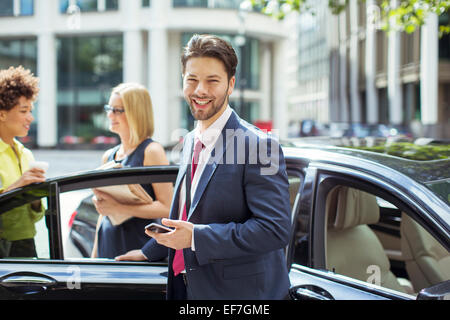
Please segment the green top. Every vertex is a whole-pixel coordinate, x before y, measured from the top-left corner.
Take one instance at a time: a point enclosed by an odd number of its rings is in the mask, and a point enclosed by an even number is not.
[[[40,211],[35,211],[31,208],[31,204],[27,204],[13,209],[0,215],[0,238],[12,241],[34,238],[36,232],[35,223],[43,217],[45,210],[43,204]],[[11,146],[0,139],[0,193],[4,191],[7,187],[19,179],[25,171],[29,170],[29,165],[34,159],[32,153],[19,142],[14,139],[14,147],[17,152],[17,156]]]

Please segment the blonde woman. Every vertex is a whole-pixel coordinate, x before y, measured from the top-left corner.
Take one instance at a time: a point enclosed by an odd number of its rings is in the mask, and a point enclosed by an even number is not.
[[[119,135],[121,143],[115,147],[106,151],[103,157],[103,163],[114,161],[125,166],[133,167],[157,165],[167,165],[168,161],[162,146],[151,139],[154,131],[153,109],[149,92],[143,85],[132,83],[122,83],[113,89],[109,102],[105,107],[110,123],[109,130]],[[150,239],[145,235],[144,226],[158,218],[168,217],[173,192],[171,183],[159,183],[155,184],[141,185],[154,200],[151,204],[139,205],[126,205],[118,202],[106,193],[94,190],[95,196],[93,200],[95,206],[100,215],[97,230],[92,257],[109,258],[114,258],[131,250],[139,249]],[[107,215],[112,213],[128,214],[133,217],[120,224],[113,225]]]

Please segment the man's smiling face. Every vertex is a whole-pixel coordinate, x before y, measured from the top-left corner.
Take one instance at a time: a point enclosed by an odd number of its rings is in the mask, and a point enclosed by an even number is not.
[[[196,57],[191,58],[187,61],[183,80],[183,92],[186,100],[190,107],[191,113],[196,120],[204,121],[210,124],[214,122],[224,111],[228,103],[228,96],[232,93],[235,82],[235,76],[229,79],[223,63],[219,59],[208,57]]]

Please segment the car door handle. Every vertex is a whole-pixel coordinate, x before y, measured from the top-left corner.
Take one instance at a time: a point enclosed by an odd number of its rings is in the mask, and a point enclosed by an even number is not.
[[[0,278],[0,285],[5,288],[15,293],[24,294],[34,294],[42,292],[48,289],[56,286],[58,282],[54,279],[44,274],[37,273],[33,272],[23,271],[21,272],[14,272],[6,275]]]
[[[327,291],[322,288],[319,287],[314,285],[299,285],[301,286],[296,286],[290,289],[290,293],[291,297],[295,300],[334,300],[333,296]]]

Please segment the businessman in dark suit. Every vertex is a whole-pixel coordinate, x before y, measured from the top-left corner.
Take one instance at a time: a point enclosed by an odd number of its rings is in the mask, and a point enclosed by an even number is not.
[[[283,154],[277,140],[238,117],[228,104],[229,96],[234,89],[237,57],[230,44],[218,37],[209,35],[193,35],[182,55],[183,77],[183,90],[185,98],[197,123],[197,127],[185,137],[181,165],[175,185],[175,191],[169,219],[162,219],[163,224],[175,230],[168,233],[146,232],[154,239],[139,252],[149,258],[155,250],[155,242],[169,248],[168,299],[283,299],[288,295],[289,281],[284,252],[290,233],[290,212],[288,182]]]

